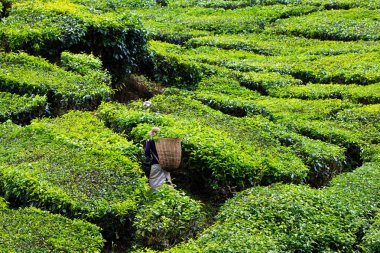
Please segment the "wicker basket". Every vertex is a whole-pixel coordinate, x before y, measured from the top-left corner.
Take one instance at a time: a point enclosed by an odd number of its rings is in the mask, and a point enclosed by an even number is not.
[[[161,164],[162,169],[169,171],[177,170],[179,168],[181,161],[182,150],[181,147],[181,140],[177,138],[160,138],[156,143],[156,147],[158,155],[160,166]]]

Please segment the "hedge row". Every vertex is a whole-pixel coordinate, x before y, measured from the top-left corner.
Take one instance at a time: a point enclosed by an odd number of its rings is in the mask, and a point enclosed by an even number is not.
[[[244,191],[226,202],[217,216],[217,222],[199,236],[197,240],[176,247],[164,252],[297,252],[355,252],[360,249],[370,253],[379,244],[375,231],[377,223],[369,230],[372,217],[379,211],[380,167],[378,163],[369,163],[353,172],[340,175],[334,179],[329,187],[317,190],[306,186],[284,185],[279,184],[268,187],[257,187]],[[364,242],[360,239],[364,232]]]
[[[193,173],[202,175],[206,178],[209,185],[223,187],[230,186],[244,188],[250,185],[265,184],[281,180],[299,182],[307,179],[315,185],[321,185],[326,183],[332,175],[339,173],[342,169],[345,159],[343,149],[334,145],[312,140],[290,132],[283,127],[274,124],[259,115],[251,118],[238,118],[229,116],[216,111],[191,99],[192,95],[188,93],[178,96],[179,91],[173,90],[174,95],[166,94],[166,97],[157,96],[151,101],[154,105],[147,111],[143,111],[141,104],[132,104],[127,107],[113,103],[101,105],[99,109],[100,116],[109,126],[118,131],[132,132],[128,135],[136,141],[141,141],[146,138],[145,133],[151,125],[159,125],[163,127],[162,134],[183,138],[184,160]],[[318,171],[321,175],[317,176]]]
[[[9,209],[3,198],[0,198],[0,251],[3,252],[101,252],[104,242],[100,233],[100,229],[94,225],[80,220],[70,220],[59,215],[55,215],[35,208],[13,209]]]
[[[333,117],[341,108],[352,107],[350,103],[343,103],[337,100],[325,101],[320,101],[305,103],[299,100],[291,100],[261,99],[253,94],[244,94],[247,99],[242,99],[239,93],[239,88],[235,84],[233,94],[228,92],[230,87],[219,85],[225,80],[218,78],[214,78],[205,83],[210,84],[209,82],[216,81],[218,85],[222,90],[211,91],[206,89],[213,89],[213,86],[205,88],[202,84],[195,93],[194,98],[213,108],[236,117],[251,116],[256,114],[260,114],[265,116],[272,120],[278,120],[278,118],[284,117],[291,119],[313,119],[320,118],[320,119]],[[324,184],[330,180],[332,176],[341,172],[346,163],[346,159],[344,155],[345,149],[340,147],[323,142],[306,138],[277,126],[272,131],[278,140],[285,146],[290,146],[297,156],[310,168],[309,177],[309,183],[315,186],[319,186]],[[245,134],[246,141],[250,141],[250,134]],[[240,119],[248,124],[250,120]],[[230,132],[237,132],[234,128]],[[281,109],[285,109],[283,113]],[[234,123],[235,127],[238,124]]]
[[[353,84],[349,85],[329,84],[310,84],[304,85],[296,85],[298,86],[290,85],[285,87],[277,88],[278,87],[268,89],[269,96],[280,97],[284,97],[306,99],[322,99],[331,98],[346,99],[356,103],[369,104],[373,104],[380,103],[380,83],[373,84],[364,86]]]
[[[380,113],[380,104],[377,104],[373,105],[366,105],[349,109],[347,109],[337,114],[337,119],[340,120],[347,122],[353,122],[353,121],[372,124],[373,125],[377,127],[380,126],[380,118],[378,117]]]
[[[139,168],[139,164],[135,160],[139,153],[138,148],[120,136],[105,128],[101,122],[88,113],[70,112],[61,118],[36,120],[29,126],[21,127],[8,123],[0,125],[1,136],[0,155],[0,191],[6,199],[16,205],[32,205],[70,217],[84,218],[97,224],[107,231],[114,231],[124,232],[130,228],[129,224],[147,187],[146,183]]]
[[[102,104],[99,108],[99,116],[110,126],[116,130],[130,132],[129,136],[140,143],[147,137],[146,133],[152,125],[162,125],[161,136],[182,138],[183,150],[183,162],[194,175],[201,175],[200,179],[204,180],[209,187],[215,189],[225,189],[230,187],[245,188],[251,185],[257,185],[265,179],[265,183],[281,180],[296,182],[300,182],[306,177],[307,169],[301,161],[287,149],[283,147],[275,140],[265,136],[257,136],[249,142],[243,142],[231,136],[230,129],[222,129],[227,123],[217,126],[214,122],[229,121],[224,115],[208,108],[199,102],[179,96],[168,96],[164,97],[158,96],[151,102],[155,105],[148,111],[144,111],[140,104],[131,104],[128,108],[114,103]],[[168,112],[168,108],[173,111]],[[251,124],[252,129],[255,126]]]
[[[192,237],[201,230],[204,225],[204,214],[202,204],[173,189],[163,189],[154,194],[150,194],[146,178],[142,176],[141,164],[142,150],[119,135],[114,133],[90,113],[74,111],[66,114],[60,118],[50,119],[34,120],[30,126],[20,127],[7,122],[0,126],[1,145],[0,150],[0,194],[15,205],[26,206],[32,205],[70,217],[82,218],[98,225],[103,229],[103,235],[110,240],[120,237],[124,244],[134,244],[144,246],[151,246],[152,241],[157,242],[157,248],[167,247],[172,244]],[[145,214],[152,213],[151,217]],[[181,207],[177,209],[172,206]]]
[[[92,109],[102,101],[108,98],[112,93],[111,89],[108,85],[110,80],[102,80],[101,76],[106,75],[101,71],[93,71],[97,74],[82,75],[64,70],[55,65],[49,63],[44,59],[23,53],[0,53],[0,90],[20,94],[26,94],[31,96],[36,95],[47,95],[47,102],[51,103],[53,107],[66,108],[79,108]]]
[[[71,2],[86,6],[92,6],[90,7],[96,10],[115,12],[121,12],[126,10],[124,9],[133,8],[150,8],[156,5],[156,1],[154,0],[101,0],[71,0]]]
[[[253,103],[253,100],[258,99],[260,95],[259,93],[240,86],[239,82],[231,78],[226,78],[215,76],[211,76],[210,78],[206,78],[202,80],[199,84],[197,89],[195,93],[194,99],[198,100],[214,109],[218,110],[230,115],[240,117],[246,116],[250,113],[260,113],[265,114],[260,107],[256,107]]]
[[[190,39],[186,44],[186,46],[191,47],[210,46],[225,49],[243,50],[257,54],[272,56],[279,55],[332,55],[336,55],[350,53],[360,53],[380,50],[379,43],[371,41],[338,41],[324,40],[310,39],[302,37],[284,36],[273,36],[272,34],[260,33],[253,33],[251,34],[244,34],[213,35],[197,37]]]
[[[173,65],[172,62],[179,62],[188,67],[194,72],[201,71],[209,65],[215,65],[215,68],[223,67],[242,72],[277,72],[284,75],[290,75],[301,80],[305,83],[311,82],[318,83],[326,83],[351,84],[355,83],[364,85],[375,83],[380,81],[380,76],[378,72],[379,64],[378,52],[349,53],[341,55],[333,55],[329,56],[317,55],[267,56],[254,54],[246,51],[236,50],[225,50],[218,48],[205,46],[192,49],[189,49],[168,43],[150,42],[149,48],[155,58],[153,56],[153,62],[161,62],[163,57],[169,59],[169,66]],[[185,72],[190,74],[190,71]]]
[[[292,130],[307,136],[343,146],[347,147],[351,144],[358,144],[364,148],[366,144],[378,143],[380,133],[377,125],[370,123],[354,121],[336,120],[333,119],[329,120],[310,120],[291,118],[282,118],[279,123],[286,125]]]
[[[98,79],[100,83],[104,83],[109,84],[111,80],[111,77],[108,72],[103,68],[103,64],[101,60],[92,54],[86,54],[82,53],[80,54],[76,54],[66,51],[61,53],[60,65],[64,70],[69,71],[75,72],[79,74],[88,78]]]
[[[297,85],[302,84],[301,80],[295,79],[291,76],[282,74],[275,72],[241,72],[237,70],[229,69],[225,67],[202,62],[198,62],[191,57],[187,56],[184,49],[172,44],[153,41],[149,42],[151,52],[148,66],[145,68],[150,70],[146,72],[155,80],[169,85],[173,85],[190,89],[196,89],[198,84],[202,81],[203,83],[208,82],[208,78],[213,78],[214,75],[231,79],[230,82],[234,82],[234,80],[238,80],[241,85],[253,90],[257,90],[261,93],[266,94],[269,88],[280,87],[291,85]]]
[[[215,1],[201,0],[202,1],[194,0],[188,1],[176,0],[169,1],[169,6],[174,7],[179,7],[200,6],[208,8],[217,8],[232,9],[241,8],[249,6],[263,6],[280,4],[289,5],[312,5],[327,9],[346,9],[355,7],[378,8],[380,7],[380,4],[375,0],[366,0],[362,1],[348,0],[337,0],[333,1],[327,0],[269,0],[219,0]]]
[[[131,73],[137,66],[138,62],[145,56],[146,36],[137,18],[128,13],[120,14],[113,12],[107,12],[91,9],[91,6],[87,6],[75,4],[67,0],[57,0],[53,1],[25,1],[14,3],[13,4],[8,17],[4,18],[0,24],[0,46],[9,51],[23,50],[34,55],[40,55],[46,58],[54,59],[58,58],[61,52],[67,50],[75,52],[81,51],[92,52],[101,57],[104,64],[115,75],[121,76]]]
[[[292,98],[280,98],[262,97],[254,101],[255,105],[259,107],[264,108],[265,112],[271,115],[274,120],[278,120],[284,118],[288,120],[296,119],[309,120],[318,119],[322,120],[332,118],[340,111],[344,109],[357,107],[358,106],[350,102],[337,99],[315,100],[304,100]]]
[[[239,117],[261,114],[272,120],[278,120],[284,118],[288,120],[291,119],[319,119],[321,120],[334,118],[339,111],[350,108],[360,107],[350,102],[337,99],[315,100],[304,100],[292,98],[275,98],[259,96],[257,93],[245,89],[236,82],[232,86],[233,80],[220,78],[211,78],[201,82],[198,88],[194,93],[194,98],[211,107],[224,113]],[[230,86],[225,85],[231,80]],[[219,87],[214,90],[215,86]]]
[[[325,142],[332,143],[346,148],[346,153],[347,161],[346,168],[349,170],[361,165],[363,161],[368,160],[368,157],[373,157],[373,155],[371,144],[379,143],[380,139],[380,134],[378,126],[372,124],[352,121],[330,120],[310,120],[296,119],[282,119],[279,123],[284,125],[290,130],[311,138],[321,140]]]
[[[364,236],[363,239],[363,250],[366,252],[376,252],[380,250],[380,218],[379,213],[378,213],[373,222],[371,226]]]
[[[307,6],[297,5],[293,6],[279,5],[271,5],[273,6],[249,7],[235,10],[211,9],[199,7],[177,8],[160,8],[138,9],[133,12],[141,16],[143,21],[146,19],[158,22],[163,21],[168,24],[168,26],[179,24],[186,28],[204,31],[209,31],[218,34],[222,34],[247,33],[261,31],[267,25],[273,22],[277,19],[303,15],[316,11],[318,9],[313,6]]]
[[[210,32],[195,29],[187,28],[185,31],[182,24],[178,24],[162,21],[150,20],[144,17],[144,29],[147,29],[148,38],[153,40],[164,41],[175,44],[185,44],[189,40],[193,38],[209,35]]]
[[[145,247],[149,247],[155,249],[163,249],[171,247],[180,242],[193,238],[203,230],[206,223],[204,206],[200,202],[192,199],[183,192],[175,190],[171,187],[167,185],[163,185],[158,192],[149,193],[147,199],[141,205],[133,221],[133,227],[135,231],[134,236],[134,247],[140,248]]]
[[[17,123],[25,123],[29,122],[33,118],[41,116],[46,113],[46,97],[37,95],[36,97],[22,96],[5,92],[0,92],[0,122],[3,122],[7,120],[11,120]]]
[[[344,10],[333,10],[317,12],[304,16],[295,18],[294,17],[276,22],[274,26],[270,30],[280,34],[285,34],[325,40],[340,40],[344,41],[361,40],[380,40],[380,32],[378,28],[380,25],[379,19],[380,15],[377,10],[369,10],[362,8],[354,8],[356,9]]]

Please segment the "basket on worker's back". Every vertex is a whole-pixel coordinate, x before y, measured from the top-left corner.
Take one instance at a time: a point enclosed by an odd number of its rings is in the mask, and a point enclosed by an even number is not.
[[[177,170],[179,168],[181,161],[182,152],[181,145],[181,139],[175,138],[160,138],[156,143],[156,149],[158,154],[159,162],[162,168],[163,169],[169,171]]]

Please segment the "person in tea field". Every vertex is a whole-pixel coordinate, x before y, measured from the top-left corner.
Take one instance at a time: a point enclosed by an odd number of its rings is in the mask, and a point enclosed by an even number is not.
[[[172,183],[171,178],[170,172],[166,171],[162,169],[159,163],[159,159],[158,154],[156,148],[155,141],[153,140],[153,136],[161,130],[157,127],[153,127],[149,133],[150,137],[146,142],[145,145],[145,157],[149,159],[151,159],[151,167],[149,177],[149,184],[152,190],[155,191],[162,185],[166,182],[166,180],[174,187],[176,186]]]

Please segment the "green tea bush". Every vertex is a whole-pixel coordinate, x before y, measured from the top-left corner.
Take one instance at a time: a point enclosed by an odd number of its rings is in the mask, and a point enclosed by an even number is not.
[[[253,100],[258,98],[260,95],[259,93],[240,86],[239,82],[231,78],[228,78],[216,76],[212,76],[209,78],[205,78],[199,83],[197,91],[195,91],[194,99],[198,100],[207,105],[213,108],[229,115],[241,117],[245,116],[249,113],[264,113],[260,111],[262,108],[256,108],[254,104],[253,105]]]
[[[345,41],[358,40],[379,40],[380,34],[378,27],[380,26],[379,19],[380,15],[377,10],[369,10],[362,8],[354,8],[356,9],[344,10],[333,10],[317,12],[300,17],[285,19],[275,23],[274,27],[274,31],[281,34],[293,35],[325,40],[341,40]]]
[[[25,96],[20,96],[16,94],[12,94],[7,92],[0,92],[0,122],[3,122],[9,119],[17,123],[27,123],[32,119],[36,117],[41,116],[46,113],[46,97],[37,95],[33,97]]]
[[[202,230],[205,222],[205,214],[203,210],[203,206],[200,202],[193,200],[182,192],[174,190],[171,186],[163,185],[159,190],[148,195],[147,199],[140,207],[133,221],[133,226],[135,229],[135,239],[136,245],[145,246],[155,249],[162,249],[171,247],[179,242],[192,238]]]
[[[379,51],[379,43],[372,41],[337,41],[310,39],[302,37],[286,36],[273,36],[272,34],[260,33],[251,33],[249,34],[236,34],[214,35],[195,37],[189,40],[185,45],[189,47],[193,47],[210,46],[225,49],[243,50],[249,52],[262,55],[273,56],[285,55],[289,56],[296,55],[336,55],[348,53],[355,53],[373,51]]]
[[[156,96],[152,101],[152,107],[145,111],[140,104],[131,105],[127,107],[114,103],[102,104],[98,111],[100,117],[109,125],[117,131],[126,131],[130,137],[137,141],[142,141],[147,138],[146,133],[153,124],[162,126],[162,136],[182,137],[184,159],[189,165],[195,174],[201,174],[210,179],[207,183],[217,186],[236,186],[244,183],[243,189],[252,184],[262,183],[266,184],[277,181],[290,181],[299,182],[309,177],[309,181],[314,185],[324,185],[335,175],[342,171],[346,159],[344,155],[345,149],[337,146],[303,137],[294,133],[259,116],[255,118],[241,118],[231,117],[217,112],[195,101],[178,96],[167,96],[165,97]],[[246,170],[245,165],[256,170]],[[199,126],[203,131],[197,130]],[[224,142],[220,147],[219,142]],[[260,171],[264,168],[264,173]],[[253,164],[252,157],[255,161]]]
[[[46,95],[48,104],[49,102],[53,108],[72,108],[91,109],[97,106],[103,100],[107,99],[112,93],[112,89],[108,85],[110,80],[100,80],[98,75],[89,75],[83,76],[79,74],[63,70],[57,66],[50,63],[40,57],[36,57],[23,53],[0,53],[0,90],[21,94],[26,94],[31,96],[36,95]]]
[[[100,233],[100,229],[96,226],[87,222],[79,220],[70,220],[59,215],[55,215],[35,208],[9,209],[4,199],[0,198],[0,251],[3,252],[101,252],[104,242]]]
[[[377,193],[380,189],[379,180],[379,163],[373,164],[369,163],[351,173],[346,173],[335,177],[329,187],[321,189],[313,189],[306,186],[284,185],[278,184],[267,187],[255,187],[238,194],[224,204],[216,218],[217,222],[212,226],[204,231],[196,240],[176,247],[165,252],[277,252],[281,251],[288,252],[355,252],[360,243],[356,236],[370,227],[371,217],[379,210],[378,206],[380,199]]]
[[[298,119],[292,118],[294,119],[287,119],[281,120],[281,123],[285,125],[290,129],[307,136],[317,139],[347,147],[354,144],[365,147],[365,143],[376,143],[379,137],[379,131],[375,126],[371,124],[367,124],[359,122],[352,121],[348,123],[343,121],[335,120],[310,120]]]
[[[195,0],[187,1],[179,0],[172,0],[169,5],[177,7],[200,6],[207,8],[217,8],[232,9],[241,8],[249,6],[263,6],[280,4],[289,5],[312,5],[328,9],[346,9],[356,7],[362,7],[371,8],[375,9],[380,7],[380,4],[375,0],[356,1],[354,0],[337,0],[333,1],[327,0],[237,0],[220,0],[214,1],[200,0],[202,1]]]
[[[91,54],[90,55],[86,54],[74,54],[66,51],[61,53],[61,66],[64,70],[68,71],[72,71],[91,78],[98,79],[99,82],[110,83],[111,77],[107,71],[103,69],[102,63],[100,59]]]
[[[289,150],[277,147],[281,144],[291,148],[291,152],[301,159],[303,163],[309,167],[309,183],[315,186],[320,186],[325,184],[335,175],[341,172],[346,163],[345,148],[320,141],[302,137],[281,127],[270,123],[261,118],[255,119],[231,119],[224,117],[198,106],[188,108],[190,103],[182,99],[178,101],[168,103],[162,100],[157,111],[177,114],[181,112],[182,117],[187,118],[195,117],[197,121],[208,126],[214,122],[214,127],[229,134],[236,143],[251,143],[260,147],[259,150],[252,151],[269,158],[269,161],[265,160],[272,168],[281,167],[284,172],[288,170],[275,162],[280,155],[274,156],[267,153],[279,153],[288,154]],[[340,109],[353,107],[350,103],[334,100],[303,103],[299,100],[292,100],[260,99],[255,94],[240,87],[240,90],[245,92],[243,98],[251,96],[251,100],[245,100],[234,96],[241,95],[237,83],[231,83],[227,86],[228,79],[214,77],[201,82],[195,94],[196,99],[213,108],[234,116],[242,116],[256,114],[261,114],[272,119],[284,117],[291,119],[295,118],[299,119],[330,118]],[[276,172],[269,170],[265,181],[271,182]],[[287,158],[281,156],[280,160],[285,165],[291,167],[295,165],[287,162]],[[222,90],[212,91],[215,84]],[[181,103],[187,106],[180,106],[176,103]],[[252,149],[245,146],[246,151]],[[191,109],[191,113],[185,112]],[[234,94],[230,94],[233,90]],[[212,117],[205,115],[213,115]]]
[[[254,101],[255,105],[259,107],[263,107],[268,113],[272,115],[275,120],[283,118],[289,119],[307,119],[311,120],[316,119],[327,119],[332,118],[340,111],[344,109],[351,108],[355,107],[356,105],[350,102],[337,99],[313,100],[305,100],[290,98],[280,98],[262,97]]]
[[[187,41],[192,38],[201,36],[205,36],[209,34],[209,32],[195,29],[188,27],[185,30],[182,21],[177,22],[173,22],[174,19],[179,18],[178,15],[186,15],[184,10],[177,9],[177,10],[170,8],[171,9],[156,7],[158,8],[140,9],[132,9],[131,12],[136,15],[142,20],[144,28],[147,32],[148,37],[151,39],[177,44],[183,44]]]
[[[175,85],[180,87],[184,86],[189,89],[195,89],[200,82],[207,82],[207,78],[212,78],[216,76],[238,80],[241,85],[253,90],[266,94],[268,89],[272,87],[283,87],[289,85],[302,84],[302,81],[295,79],[289,75],[285,75],[275,72],[240,72],[239,70],[229,69],[229,66],[220,66],[213,58],[212,53],[217,54],[221,53],[216,50],[211,49],[209,57],[193,49],[189,49],[168,43],[155,41],[149,41],[149,48],[151,55],[149,60],[148,73],[155,80],[171,85]],[[196,55],[200,55],[203,57],[199,60],[195,59]],[[245,58],[244,53],[242,52],[240,57]],[[204,48],[205,51],[210,48]]]
[[[304,136],[288,131],[278,131],[278,138],[283,145],[291,147],[295,154],[302,159],[302,160],[309,168],[309,173],[307,183],[315,187],[320,187],[329,183],[332,178],[346,169],[349,158],[346,157],[347,150],[345,148],[318,140],[314,140]]]
[[[156,5],[156,1],[154,0],[142,1],[144,0],[70,0],[74,3],[77,3],[86,6],[92,6],[90,7],[97,10],[108,11],[114,11],[116,12],[125,10],[127,8],[150,8]]]
[[[197,83],[200,82],[203,74],[202,67],[198,64],[188,59],[182,57],[178,57],[177,53],[171,54],[167,54],[158,48],[158,50],[150,50],[150,54],[146,69],[149,75],[156,81],[171,85],[185,85],[185,87],[189,87],[194,89]],[[153,41],[150,41],[150,46],[160,45],[161,43]],[[177,47],[168,43],[167,43],[163,43],[165,47]]]
[[[105,67],[109,68],[112,73],[116,76],[122,76],[130,73],[137,68],[138,61],[142,60],[145,55],[146,36],[137,19],[128,13],[118,14],[114,12],[106,12],[91,10],[90,6],[78,5],[66,0],[58,0],[54,1],[25,1],[13,4],[9,16],[0,23],[0,45],[9,51],[23,50],[34,55],[41,55],[50,59],[59,57],[61,52],[67,50],[91,52],[101,57]]]
[[[269,88],[268,92],[270,96],[279,97],[284,97],[306,99],[322,99],[331,98],[346,99],[351,101],[355,103],[370,104],[374,104],[379,103],[380,99],[380,83],[373,84],[364,86],[362,85],[350,84],[352,85],[326,84],[310,84],[304,85],[290,85],[286,87],[270,89]]]
[[[363,248],[362,248],[364,252],[378,252],[380,249],[380,217],[378,213],[377,215],[374,219],[372,224],[368,231],[367,230],[363,239]]]
[[[71,112],[59,118],[36,120],[29,126],[21,127],[8,123],[0,125],[1,144],[0,149],[1,156],[0,161],[0,192],[15,205],[32,205],[70,217],[77,217],[84,218],[97,224],[103,228],[106,234],[119,231],[120,236],[130,229],[130,221],[138,207],[139,202],[147,189],[146,179],[142,177],[142,173],[136,159],[139,153],[138,148],[134,145],[105,127],[101,122],[89,113],[77,112]]]
[[[193,29],[197,31],[208,31],[217,34],[225,34],[248,33],[261,31],[267,25],[280,18],[303,15],[316,11],[316,7],[309,5],[271,5],[273,6],[250,7],[232,10],[226,10],[218,8],[189,7],[187,8],[157,8],[138,10],[134,11],[145,20],[153,20],[157,22],[153,23],[150,23],[150,29],[154,29],[154,25],[159,25],[158,22],[162,21],[170,27],[180,24],[183,27]]]
[[[337,120],[341,120],[346,122],[350,122],[355,121],[373,125],[376,126],[380,126],[380,117],[379,119],[380,111],[380,104],[377,104],[373,105],[365,105],[361,107],[351,108],[353,109],[347,109],[338,113],[337,116]]]
[[[226,68],[243,73],[248,72],[257,72],[268,73],[276,72],[281,74],[283,82],[280,82],[278,86],[282,87],[287,84],[318,83],[357,84],[366,85],[380,82],[380,77],[378,72],[379,64],[378,52],[375,50],[367,52],[358,52],[334,55],[309,55],[305,54],[297,55],[272,56],[260,55],[241,50],[227,50],[209,46],[205,46],[194,48],[187,48],[167,43],[157,42],[150,42],[149,49],[153,54],[157,54],[164,58],[174,59],[178,62],[188,62],[187,65],[191,65],[206,75],[213,75],[219,72],[220,67]],[[289,74],[292,78],[286,78]],[[190,70],[185,73],[191,73]],[[270,76],[267,77],[270,81]]]
[[[319,120],[285,119],[280,122],[290,130],[309,137],[338,145],[346,149],[345,154],[347,158],[346,170],[350,170],[362,164],[363,160],[369,160],[365,157],[373,157],[373,152],[367,152],[371,148],[370,144],[379,143],[380,133],[377,127],[371,124],[367,124],[365,123],[352,121],[346,122],[339,120]]]

